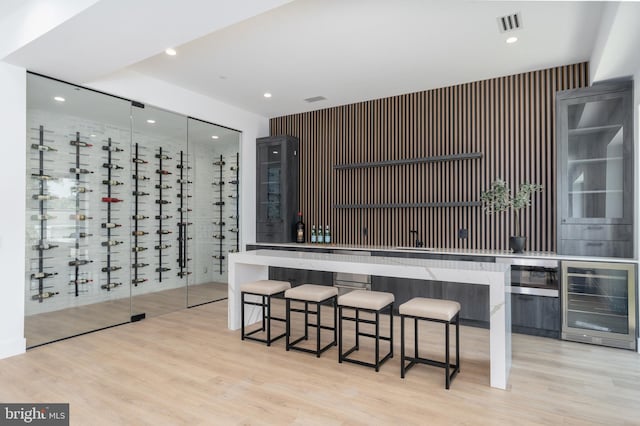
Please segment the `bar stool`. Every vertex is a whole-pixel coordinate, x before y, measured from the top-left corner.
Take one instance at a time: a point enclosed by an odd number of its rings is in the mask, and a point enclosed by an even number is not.
[[[286,290],[284,296],[286,300],[286,351],[292,349],[315,354],[318,357],[332,346],[336,346],[337,336],[337,315],[336,302],[338,291],[336,287],[310,284],[305,284]],[[305,320],[304,335],[291,342],[291,312],[304,313]],[[321,318],[321,304],[329,302],[333,305],[333,316],[334,318],[333,327],[322,325]],[[303,340],[308,340],[308,327],[316,327],[316,350],[295,346]],[[333,330],[333,340],[325,346],[321,348],[321,330]],[[291,308],[291,302],[304,302],[304,309]],[[309,314],[317,316],[315,324],[309,322]],[[315,311],[309,311],[309,304],[315,304]]]
[[[446,389],[450,389],[450,383],[460,370],[459,341],[459,312],[461,308],[460,304],[454,301],[416,297],[399,306],[399,311],[401,319],[401,378],[405,378],[405,372],[418,363],[426,364],[441,367],[445,369],[445,385]],[[420,358],[418,352],[418,320],[445,323],[445,362],[424,358]],[[415,334],[414,341],[414,357],[409,357],[405,356],[405,318],[414,318],[414,324]],[[450,364],[450,348],[449,327],[453,322],[456,327],[456,364]],[[409,361],[409,364],[405,366],[405,360]]]
[[[271,315],[271,298],[280,295],[286,290],[291,288],[290,283],[285,281],[267,280],[260,280],[253,282],[249,282],[241,285],[241,320],[242,324],[241,329],[241,340],[247,339],[265,343],[268,347],[273,342],[285,336],[286,332],[272,338],[271,333],[271,320],[285,322],[286,319],[275,317]],[[244,312],[245,304],[262,307],[262,327],[245,334],[245,321]],[[261,302],[249,301],[245,300],[245,295],[248,295],[261,297]],[[266,331],[266,339],[255,337],[252,335]]]
[[[344,361],[374,368],[377,373],[380,367],[384,362],[393,357],[393,311],[394,297],[393,293],[360,290],[356,290],[343,295],[338,298],[339,314],[339,364]],[[359,337],[363,336],[375,339],[375,362],[371,363],[350,358],[347,357],[355,351],[359,350]],[[355,321],[355,345],[343,353],[343,320]],[[380,313],[386,310],[389,311],[390,327],[389,336],[380,336]],[[384,340],[389,342],[389,352],[380,360],[380,340]],[[375,325],[375,330],[374,334],[366,333],[360,331],[360,323],[371,324]],[[360,311],[375,314],[375,320],[360,318]],[[343,308],[355,309],[355,316],[351,317],[343,315]]]

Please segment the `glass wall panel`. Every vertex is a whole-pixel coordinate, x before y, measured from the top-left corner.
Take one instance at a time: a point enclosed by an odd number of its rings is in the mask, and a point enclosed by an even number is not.
[[[239,247],[239,193],[240,189],[239,174],[239,132],[193,119],[189,119],[189,149],[193,159],[193,172],[196,177],[191,188],[193,197],[189,198],[190,220],[193,224],[188,227],[192,250],[193,273],[190,277],[188,291],[188,305],[193,306],[227,297],[227,261],[228,253],[238,251]]]
[[[29,74],[27,80],[27,193],[26,208],[27,218],[25,332],[28,347],[129,321],[130,315],[129,236],[122,225],[129,222],[129,190],[130,102],[49,79]]]

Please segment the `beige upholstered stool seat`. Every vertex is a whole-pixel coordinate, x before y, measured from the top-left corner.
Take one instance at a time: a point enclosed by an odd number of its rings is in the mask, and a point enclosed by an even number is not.
[[[286,290],[284,296],[288,299],[292,299],[313,302],[320,302],[325,300],[338,294],[338,289],[332,286],[328,286],[309,284],[304,284],[299,286]]]
[[[359,290],[355,290],[343,295],[338,298],[338,305],[348,307],[367,309],[377,311],[395,301],[394,296],[392,293],[374,291]]]
[[[416,297],[399,306],[399,314],[423,318],[429,318],[444,321],[451,321],[460,310],[461,306],[458,302],[454,301]]]
[[[263,295],[273,295],[284,291],[291,288],[290,283],[286,281],[266,280],[260,280],[258,281],[245,283],[240,286],[241,292]]]

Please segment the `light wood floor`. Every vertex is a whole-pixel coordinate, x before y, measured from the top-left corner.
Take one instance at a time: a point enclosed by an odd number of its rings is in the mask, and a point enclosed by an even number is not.
[[[192,306],[228,297],[228,283],[209,282],[209,283],[188,286],[188,295],[185,287],[148,293],[120,299],[64,309],[25,317],[25,335],[27,339],[27,348],[126,322],[130,320],[132,314],[145,313],[147,317],[152,317],[183,309],[188,305]]]
[[[167,425],[290,424],[449,425],[453,424],[476,425],[607,425],[640,424],[640,356],[634,352],[522,335],[513,335],[513,364],[509,390],[503,391],[489,387],[488,330],[469,327],[461,327],[462,370],[449,391],[445,391],[442,369],[418,365],[408,372],[406,380],[399,379],[398,339],[396,343],[396,356],[384,365],[379,373],[358,365],[337,363],[337,348],[332,348],[319,359],[310,354],[285,351],[283,339],[270,347],[254,342],[240,340],[239,332],[227,330],[226,300],[74,338],[33,349],[22,355],[0,361],[0,402],[70,402],[71,425]],[[435,324],[421,327],[421,341],[429,342],[427,333],[442,334]],[[435,340],[428,353],[432,355],[441,350],[441,338]]]

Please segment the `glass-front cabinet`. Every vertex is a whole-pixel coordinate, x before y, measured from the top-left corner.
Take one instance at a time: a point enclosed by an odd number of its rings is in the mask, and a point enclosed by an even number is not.
[[[276,136],[257,139],[257,184],[256,188],[257,220],[257,227],[256,242],[293,242],[293,227],[297,220],[297,213],[299,205],[299,143],[298,139],[290,136]]]
[[[27,227],[25,309],[25,336],[30,347],[99,329],[226,298],[228,253],[239,249],[239,132],[171,112],[35,75],[29,74],[27,80]]]
[[[566,261],[562,263],[563,309],[562,335],[564,339],[630,349],[636,349],[636,323],[635,264]]]
[[[633,185],[632,90],[631,82],[611,84],[595,85],[591,87],[558,93],[557,117],[558,121],[558,213],[560,221],[558,229],[558,253],[563,254],[588,255],[633,258]]]

